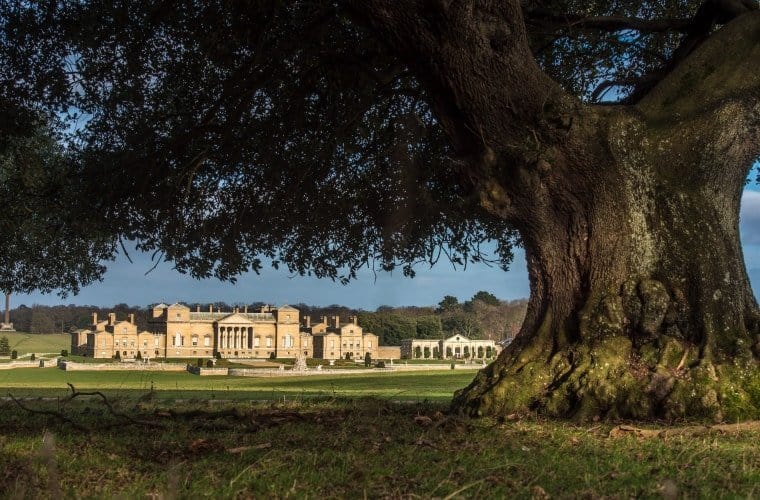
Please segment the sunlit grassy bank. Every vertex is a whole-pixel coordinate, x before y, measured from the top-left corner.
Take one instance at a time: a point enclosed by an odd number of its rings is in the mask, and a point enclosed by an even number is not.
[[[52,353],[59,354],[62,349],[70,350],[71,338],[69,334],[32,334],[21,332],[0,332],[0,337],[5,336],[9,339],[10,348],[17,351],[20,356],[29,353]]]

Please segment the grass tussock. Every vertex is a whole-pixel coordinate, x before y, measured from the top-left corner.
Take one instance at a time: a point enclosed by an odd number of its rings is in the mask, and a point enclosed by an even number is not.
[[[25,401],[27,406],[52,412],[46,415],[24,411],[11,401],[0,402],[0,489],[6,497],[105,496],[168,498],[212,497],[217,498],[345,498],[368,497],[510,498],[643,497],[757,497],[760,493],[760,430],[751,427],[737,431],[649,435],[613,432],[619,426],[605,423],[583,426],[532,418],[498,421],[489,419],[469,420],[446,414],[444,403],[395,403],[379,399],[350,399],[325,397],[294,403],[206,402],[176,404],[165,400],[124,398],[111,401],[114,412],[95,398],[56,401]],[[79,423],[75,427],[54,416],[56,412]]]

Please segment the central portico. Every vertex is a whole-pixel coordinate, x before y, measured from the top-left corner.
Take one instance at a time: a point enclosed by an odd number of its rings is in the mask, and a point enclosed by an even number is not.
[[[311,356],[310,343],[306,335],[299,335],[299,310],[286,305],[278,308],[263,306],[259,312],[249,312],[246,307],[224,312],[215,310],[212,304],[207,311],[201,311],[198,307],[194,312],[182,304],[157,304],[153,309],[151,323],[156,333],[165,333],[168,341],[167,351],[170,356],[191,356],[217,354],[225,358],[242,358],[295,357],[299,352],[305,356]]]

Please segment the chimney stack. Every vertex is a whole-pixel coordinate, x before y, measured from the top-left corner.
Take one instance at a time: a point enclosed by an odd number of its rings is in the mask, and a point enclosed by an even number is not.
[[[97,326],[98,318],[97,312],[93,312],[92,315],[92,324]]]
[[[340,326],[340,319],[338,315],[334,316],[333,317],[334,327],[337,328]]]
[[[109,313],[108,316],[109,325],[112,326],[115,324],[116,320],[116,314],[112,312],[113,313]]]
[[[213,305],[211,304],[209,304],[209,313],[213,313]]]
[[[358,317],[355,315],[351,317],[351,321],[354,325],[358,325]]]
[[[238,307],[234,307],[234,308],[233,312],[236,313],[238,313]]]
[[[304,324],[305,328],[310,328],[310,316],[306,315],[305,317],[304,315]]]
[[[198,303],[196,306],[196,313],[199,313],[200,311],[200,306]]]
[[[246,304],[244,307],[244,313],[247,314],[248,314],[248,307]]]
[[[134,313],[130,313],[129,316],[129,321],[133,326],[135,323],[135,317]]]

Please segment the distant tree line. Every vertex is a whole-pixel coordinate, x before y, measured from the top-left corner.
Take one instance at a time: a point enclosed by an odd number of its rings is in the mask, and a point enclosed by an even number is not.
[[[314,323],[324,316],[330,317],[337,315],[344,319],[352,315],[357,315],[361,326],[367,331],[377,334],[383,345],[399,345],[403,339],[413,338],[428,339],[437,339],[459,334],[474,339],[485,339],[500,340],[514,337],[522,324],[527,306],[527,300],[503,301],[488,292],[480,291],[469,300],[461,303],[454,296],[445,296],[436,307],[400,307],[380,306],[374,312],[353,309],[337,304],[321,307],[299,303],[294,305],[302,314],[311,316]],[[21,305],[11,311],[11,318],[17,330],[33,333],[69,332],[73,329],[88,328],[92,322],[92,312],[97,313],[99,320],[105,320],[109,312],[115,312],[120,320],[134,313],[138,329],[148,329],[150,306],[142,307],[121,303],[111,307],[100,307],[87,305],[31,306]],[[250,312],[258,311],[266,304],[262,302],[228,304],[224,302],[211,303],[215,311],[233,311],[236,307],[242,309],[247,306]],[[210,304],[186,303],[194,311],[197,307],[206,312]]]

